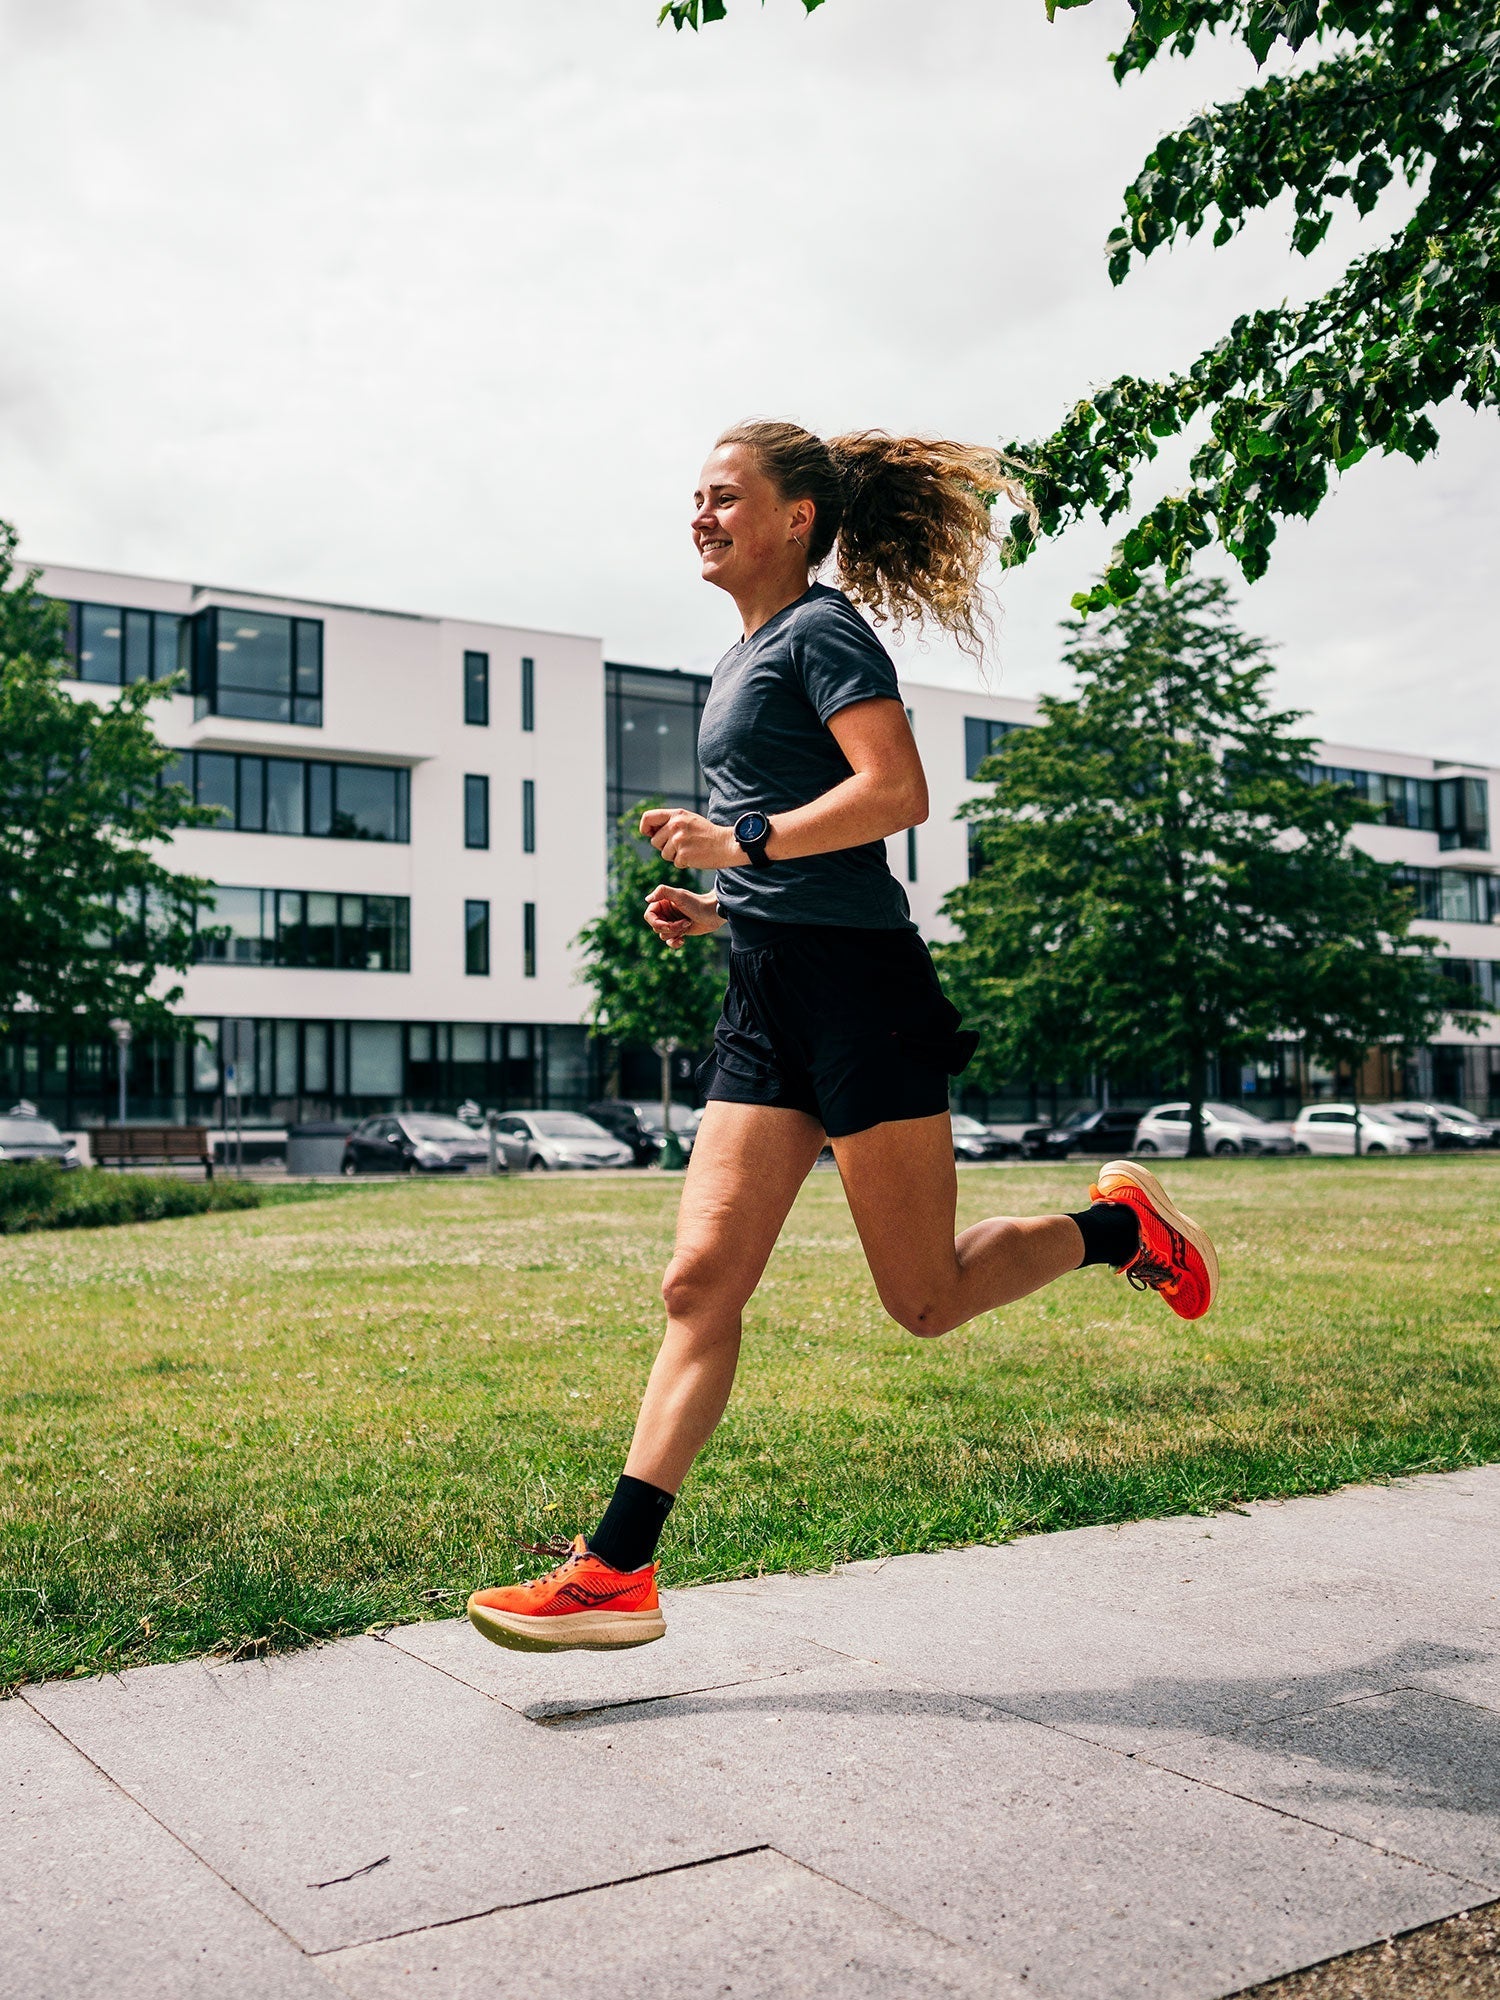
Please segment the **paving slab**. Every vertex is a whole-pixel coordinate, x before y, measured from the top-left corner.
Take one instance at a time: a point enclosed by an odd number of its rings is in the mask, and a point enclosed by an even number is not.
[[[974,1954],[771,1851],[761,1852],[526,1907],[331,1955],[319,1963],[352,2000],[642,2000],[702,2000],[727,1993],[737,2000],[1013,2000],[1031,1989]]]
[[[616,1775],[653,1776],[699,1802],[729,1837],[763,1842],[992,1962],[999,1971],[1059,2000],[1109,2000],[1115,1995],[1214,1996],[1465,1906],[1472,1886],[1149,1764],[881,1668],[848,1659],[762,1683],[594,1713],[549,1730],[607,1743]]]
[[[0,1995],[9,2000],[223,2000],[332,2000],[335,1990],[313,1963],[19,1700],[0,1704]]]
[[[1185,1738],[1153,1746],[1151,1754],[1164,1766],[1463,1877],[1489,1897],[1500,1892],[1500,1711],[1419,1690],[1403,1689],[1249,1727],[1220,1739]]]
[[[264,1662],[149,1667],[112,1679],[48,1684],[27,1692],[28,1702],[216,1871],[307,1950],[320,1951],[723,1852],[685,1799],[650,1782],[625,1788],[596,1746],[570,1743],[390,1646],[365,1638]]]
[[[385,1641],[500,1702],[533,1718],[615,1703],[649,1699],[772,1677],[827,1657],[823,1649],[794,1633],[787,1624],[696,1589],[662,1592],[667,1631],[663,1640],[618,1654],[579,1652],[551,1655],[511,1652],[486,1640],[465,1620],[430,1621],[386,1632]]]

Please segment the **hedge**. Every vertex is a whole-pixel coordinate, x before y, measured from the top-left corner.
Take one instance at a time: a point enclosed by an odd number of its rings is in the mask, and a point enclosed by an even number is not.
[[[196,1214],[212,1210],[238,1210],[262,1206],[263,1190],[256,1184],[230,1180],[196,1181],[165,1175],[110,1173],[97,1169],[64,1171],[49,1163],[0,1165],[0,1234],[48,1229],[107,1226]]]

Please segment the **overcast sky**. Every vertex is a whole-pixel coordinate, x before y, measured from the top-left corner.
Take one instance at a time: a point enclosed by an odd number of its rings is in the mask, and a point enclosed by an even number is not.
[[[1184,365],[1246,307],[1319,289],[1370,230],[1343,229],[1311,263],[1290,258],[1280,209],[1223,252],[1199,240],[1110,289],[1100,253],[1126,183],[1157,134],[1248,78],[1248,58],[1214,47],[1118,90],[1103,60],[1130,18],[1122,0],[1044,18],[1042,0],[834,0],[809,19],[794,0],[737,1],[729,21],[696,37],[657,30],[648,0],[0,0],[0,507],[37,558],[601,634],[611,658],[704,667],[736,636],[732,605],[697,581],[685,527],[694,475],[716,430],[745,414],[788,415],[826,432],[870,424],[984,440],[1047,431],[1076,396],[1117,372]],[[1280,643],[1281,691],[1333,739],[1500,762],[1494,599],[1500,491],[1495,425],[1446,412],[1442,453],[1423,466],[1366,460],[1312,524],[1285,529],[1266,581],[1243,593],[1243,622]],[[1016,695],[1060,686],[1055,625],[1111,539],[1090,524],[1009,580],[991,684]],[[939,648],[906,657],[906,671],[953,681],[973,670]]]

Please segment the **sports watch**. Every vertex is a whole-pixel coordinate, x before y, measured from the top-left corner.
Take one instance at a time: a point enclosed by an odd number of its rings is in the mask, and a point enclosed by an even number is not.
[[[773,865],[765,850],[772,831],[770,819],[763,810],[752,808],[740,814],[733,824],[733,834],[754,868],[764,868]]]

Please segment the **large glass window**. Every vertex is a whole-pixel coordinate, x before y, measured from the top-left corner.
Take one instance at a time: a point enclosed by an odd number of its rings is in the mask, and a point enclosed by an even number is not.
[[[213,714],[318,727],[322,721],[322,622],[318,620],[212,606],[194,616],[192,643],[192,690],[198,715]]]
[[[490,906],[487,900],[469,900],[464,904],[464,924],[465,974],[475,976],[488,976],[490,969]]]
[[[199,751],[181,753],[162,780],[185,784],[199,803],[219,807],[222,826],[236,830],[401,843],[409,842],[409,772],[403,767],[317,762],[240,753]]]
[[[218,886],[212,909],[202,912],[195,956],[199,962],[278,965],[283,967],[405,972],[410,970],[410,907],[409,898]]]
[[[1440,848],[1487,850],[1489,845],[1487,783],[1483,778],[1455,777],[1436,781],[1439,841]]]
[[[487,849],[490,844],[489,808],[489,781],[487,776],[470,774],[464,777],[464,844],[469,849]]]
[[[1008,736],[1028,725],[987,718],[964,717],[965,745],[965,776],[971,781],[978,778],[980,765],[1001,747]]]
[[[707,806],[707,789],[696,754],[699,717],[710,683],[709,678],[674,672],[606,665],[607,805],[611,831],[621,815],[645,798],[660,798],[667,804],[703,813]]]
[[[489,657],[487,653],[467,650],[464,654],[464,721],[469,726],[489,726]]]
[[[1476,870],[1451,868],[1435,869],[1401,867],[1394,870],[1394,880],[1412,891],[1416,914],[1420,919],[1468,923],[1500,923],[1500,875]]]
[[[129,607],[108,607],[89,603],[67,602],[66,652],[72,676],[83,681],[118,686],[148,679],[164,679],[178,671],[181,615]]]
[[[1381,819],[1385,824],[1426,831],[1438,830],[1438,786],[1431,780],[1339,767],[1309,765],[1303,770],[1308,782],[1336,784],[1350,789],[1367,802],[1381,809]],[[1439,844],[1458,845],[1458,841],[1446,841]]]

